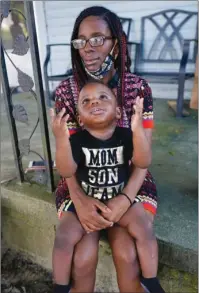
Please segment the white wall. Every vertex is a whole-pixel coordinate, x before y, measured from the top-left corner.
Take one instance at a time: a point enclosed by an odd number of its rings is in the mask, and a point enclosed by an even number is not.
[[[101,5],[106,7],[117,13],[119,16],[132,18],[134,22],[132,27],[130,39],[136,41],[140,41],[141,31],[141,22],[140,24],[141,17],[166,9],[179,9],[191,11],[197,11],[197,1],[34,1],[34,5],[37,24],[39,44],[41,55],[41,61],[43,65],[45,57],[45,48],[46,44],[57,43],[66,43],[70,42],[70,38],[75,20],[78,15],[84,8],[95,5]],[[69,48],[63,47],[58,49],[57,48],[52,51],[52,60],[49,69],[52,74],[60,74],[65,72],[70,66],[70,53]],[[195,31],[195,27],[193,23],[187,26],[187,36],[190,38],[195,36],[191,36],[192,32]],[[148,64],[147,65],[148,70],[153,70],[155,65]],[[170,66],[165,66],[163,70],[171,70]],[[147,37],[149,41],[153,38],[152,33]]]

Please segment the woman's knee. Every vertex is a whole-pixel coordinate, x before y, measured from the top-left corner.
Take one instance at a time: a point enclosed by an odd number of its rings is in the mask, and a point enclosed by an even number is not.
[[[131,236],[128,232],[126,228],[123,228],[119,226],[115,226],[109,230],[108,236],[114,260],[114,262],[118,263],[131,264],[137,261],[137,256],[135,244]]]
[[[132,245],[131,247],[127,247],[124,249],[122,249],[120,245],[115,244],[113,248],[112,249],[114,259],[119,263],[126,264],[126,265],[131,264],[131,265],[136,263],[137,261],[137,254],[134,246]]]
[[[127,272],[130,274],[131,278],[133,281],[137,281],[137,279],[139,276],[140,269],[136,251],[134,246],[132,244],[131,249],[120,249],[118,248],[113,250],[113,255],[114,261],[116,268],[117,274],[121,277],[127,274]]]

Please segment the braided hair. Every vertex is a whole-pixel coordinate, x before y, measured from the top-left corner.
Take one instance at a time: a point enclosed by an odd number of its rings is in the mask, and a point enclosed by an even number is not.
[[[78,32],[80,24],[86,17],[91,16],[97,16],[106,21],[112,34],[112,37],[118,39],[119,53],[114,65],[118,72],[119,78],[118,88],[117,92],[117,96],[118,104],[122,106],[123,102],[122,97],[124,97],[124,77],[125,71],[130,72],[131,60],[129,56],[127,44],[127,39],[122,27],[119,17],[111,11],[103,7],[99,6],[94,6],[85,9],[80,13],[75,22],[74,27],[71,38],[71,40],[78,38]],[[71,46],[72,67],[75,80],[77,84],[79,91],[86,82],[87,82],[88,78],[81,60],[78,50],[74,49],[72,45]]]

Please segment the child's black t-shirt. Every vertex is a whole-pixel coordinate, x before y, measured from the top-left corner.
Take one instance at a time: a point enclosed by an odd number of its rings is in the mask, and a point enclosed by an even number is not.
[[[102,201],[109,200],[121,192],[128,180],[129,176],[129,162],[132,158],[133,145],[132,142],[132,131],[127,128],[116,127],[112,137],[107,140],[101,140],[94,137],[86,130],[81,131],[74,134],[70,137],[71,146],[74,160],[78,166],[76,174],[77,179],[87,195],[94,197]]]

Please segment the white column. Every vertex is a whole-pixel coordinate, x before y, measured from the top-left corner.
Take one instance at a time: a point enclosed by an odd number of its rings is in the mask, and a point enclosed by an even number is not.
[[[45,1],[33,1],[33,5],[35,17],[36,29],[37,34],[39,51],[41,68],[42,73],[43,85],[45,91],[44,77],[43,70],[43,66],[46,56],[46,46],[48,42],[47,41],[46,19],[45,14]]]

